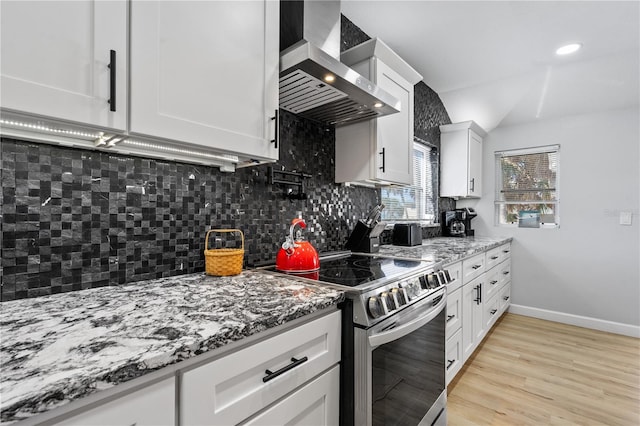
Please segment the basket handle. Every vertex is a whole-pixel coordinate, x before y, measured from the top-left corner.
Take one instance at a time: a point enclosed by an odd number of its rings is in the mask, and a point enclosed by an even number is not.
[[[239,229],[212,229],[208,231],[207,231],[205,239],[205,249],[208,250],[209,248],[209,236],[210,234],[215,232],[222,233],[229,233],[236,232],[240,233],[241,237],[241,249],[244,250],[244,236],[243,232]]]

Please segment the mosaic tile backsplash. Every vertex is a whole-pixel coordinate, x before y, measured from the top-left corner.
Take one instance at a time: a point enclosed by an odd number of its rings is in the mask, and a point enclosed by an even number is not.
[[[307,224],[306,237],[321,252],[341,250],[354,224],[379,202],[379,190],[334,184],[334,129],[280,111],[280,160],[274,167],[280,170],[304,172],[312,176],[304,181],[307,200],[291,200],[284,195],[287,188],[269,185],[269,165],[240,169],[234,173],[223,173],[216,168],[63,147],[4,138],[0,139],[1,183],[0,203],[1,295],[3,301],[204,271],[204,238],[207,230],[213,228],[240,228],[245,236],[245,266],[253,266],[272,262],[293,218],[301,213]],[[417,122],[416,135],[439,139],[438,125],[451,122],[437,94],[429,90],[416,88],[416,117],[428,117]],[[346,18],[342,20],[344,50],[369,38]],[[439,228],[425,228],[425,236],[439,236]],[[440,208],[446,208],[452,200],[440,199]]]

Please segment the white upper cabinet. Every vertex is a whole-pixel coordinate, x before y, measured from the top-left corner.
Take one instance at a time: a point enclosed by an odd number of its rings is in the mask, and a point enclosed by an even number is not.
[[[96,126],[122,131],[126,130],[127,104],[127,4],[126,0],[102,1],[2,1],[1,20],[1,92],[0,105],[6,110]]]
[[[401,101],[401,112],[368,121],[342,126],[336,128],[336,138],[335,179],[337,183],[347,182],[371,184],[411,184],[413,177],[414,96],[414,85],[423,78],[379,39],[372,39],[342,53],[341,61],[369,80]]]
[[[465,198],[479,198],[482,194],[482,142],[486,132],[473,121],[440,126],[441,136],[441,184],[440,195],[444,197]]]
[[[278,159],[277,132],[279,45],[279,1],[132,1],[131,13],[131,110],[130,133],[173,140],[262,160]]]

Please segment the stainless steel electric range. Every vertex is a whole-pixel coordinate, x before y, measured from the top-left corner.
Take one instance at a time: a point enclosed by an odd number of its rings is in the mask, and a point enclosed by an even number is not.
[[[440,264],[394,258],[371,254],[340,253],[336,255],[321,258],[319,271],[301,277],[306,280],[342,289],[346,293],[347,301],[343,307],[343,336],[341,396],[341,424],[362,426],[375,425],[391,425],[446,424],[445,342],[446,312],[446,285],[450,280],[448,272],[441,269]],[[266,269],[275,272],[275,266]]]

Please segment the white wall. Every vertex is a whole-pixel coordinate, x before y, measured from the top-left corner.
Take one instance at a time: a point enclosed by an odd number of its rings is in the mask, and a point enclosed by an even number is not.
[[[504,235],[514,237],[512,255],[512,303],[524,313],[547,312],[546,318],[607,330],[606,322],[621,323],[624,334],[638,335],[640,323],[640,222],[639,209],[640,187],[640,110],[633,109],[577,116],[495,129],[487,136],[483,149],[483,193],[480,201],[459,201],[458,206],[470,205],[477,209],[478,215],[472,223],[477,235]],[[494,225],[495,171],[494,151],[538,146],[560,143],[560,229],[534,229],[499,227]],[[619,226],[617,213],[622,210],[633,211],[632,226]]]

